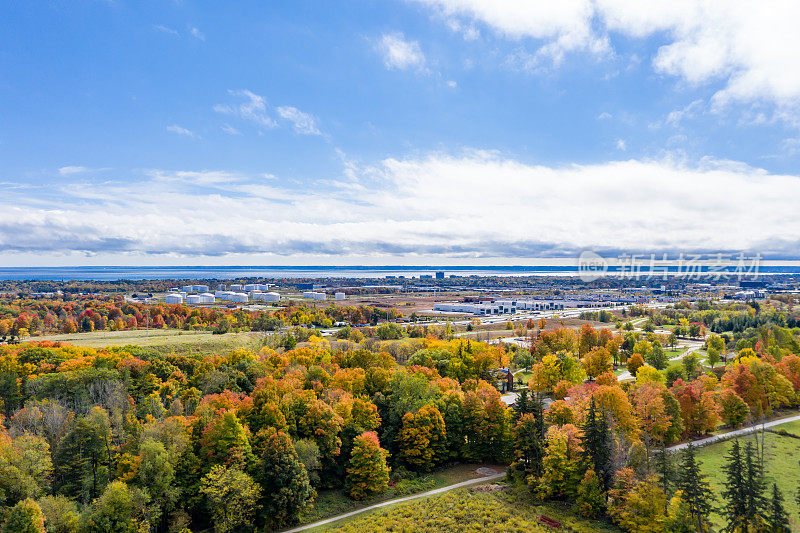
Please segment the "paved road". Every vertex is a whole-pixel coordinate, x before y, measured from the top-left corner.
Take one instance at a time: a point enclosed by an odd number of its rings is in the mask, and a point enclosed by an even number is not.
[[[703,446],[731,438],[750,434],[759,430],[763,427],[768,428],[795,421],[800,421],[800,416],[794,416],[763,423],[752,426],[702,439],[690,442],[696,447]],[[677,451],[688,447],[689,443],[684,443],[667,448],[671,451]]]
[[[504,470],[503,472],[457,483],[425,492],[413,495],[390,500],[376,504],[360,509],[301,526],[286,531],[283,533],[294,533],[314,528],[371,510],[419,498],[425,497],[442,493],[459,488],[503,478],[506,474]]]

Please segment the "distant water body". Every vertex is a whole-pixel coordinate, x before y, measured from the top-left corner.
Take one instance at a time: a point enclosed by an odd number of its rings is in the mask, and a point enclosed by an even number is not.
[[[98,267],[0,267],[0,280],[98,280],[187,279],[290,278],[383,278],[387,276],[419,277],[421,275],[433,275],[438,271],[444,271],[446,275],[469,276],[574,275],[577,271],[577,267],[527,266],[473,267],[387,266],[184,266],[142,267],[132,266]]]
[[[443,267],[429,266],[224,266],[174,266],[152,267],[122,266],[94,267],[0,267],[0,280],[95,280],[99,281],[124,280],[183,279],[231,279],[246,278],[287,279],[310,278],[384,278],[388,276],[418,277],[422,275],[433,275],[438,271],[444,271],[446,276],[578,276],[578,266],[498,266],[494,267],[478,266]],[[800,266],[760,266],[760,274],[800,274]],[[608,270],[610,274],[617,270],[612,267]]]

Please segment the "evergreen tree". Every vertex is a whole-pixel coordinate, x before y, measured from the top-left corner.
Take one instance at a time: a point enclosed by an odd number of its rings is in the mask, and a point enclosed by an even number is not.
[[[263,489],[260,504],[270,522],[270,527],[282,527],[293,523],[311,508],[311,504],[316,496],[315,490],[311,487],[307,471],[300,460],[288,434],[282,431],[277,432],[272,428],[264,430],[266,445],[261,458],[261,466],[256,478]]]
[[[545,451],[542,439],[539,437],[537,429],[537,421],[531,412],[522,416],[513,429],[512,433],[517,460],[517,467],[522,469],[526,477],[531,475],[537,478],[542,475],[543,461]]]
[[[672,455],[662,442],[660,452],[655,455],[654,463],[655,471],[658,477],[663,490],[667,498],[669,498],[673,492],[672,488],[675,481],[675,477],[676,475]]]
[[[784,499],[783,496],[775,483],[773,483],[772,496],[770,504],[770,511],[768,521],[770,531],[774,533],[782,533],[790,531],[789,524],[789,517],[785,510],[783,503]]]
[[[530,412],[534,415],[536,423],[536,430],[540,440],[543,442],[545,438],[546,429],[544,419],[544,407],[543,402],[539,393],[537,393],[530,398]]]
[[[712,504],[714,497],[707,480],[701,471],[700,466],[696,459],[694,446],[690,443],[684,451],[676,488],[682,491],[683,498],[688,505],[690,515],[696,523],[698,532],[704,531],[704,522],[713,509]]]
[[[583,426],[583,452],[599,479],[604,491],[608,491],[611,485],[614,472],[613,471],[611,448],[611,434],[605,412],[601,411],[598,416],[597,407],[594,398],[592,398],[586,420]]]
[[[726,478],[724,484],[725,488],[722,495],[727,504],[722,509],[722,513],[728,522],[725,531],[733,532],[741,528],[742,524],[746,519],[747,510],[743,460],[741,454],[741,448],[738,439],[736,439],[725,458],[726,462],[723,468]]]
[[[763,473],[763,466],[759,459],[758,454],[752,442],[748,442],[745,447],[744,466],[743,470],[744,482],[744,489],[745,521],[743,525],[756,527],[764,520],[768,503],[765,495],[766,489]]]
[[[531,407],[529,404],[530,402],[527,389],[522,389],[519,394],[513,406],[514,412],[514,417],[515,421],[525,414],[529,413]]]

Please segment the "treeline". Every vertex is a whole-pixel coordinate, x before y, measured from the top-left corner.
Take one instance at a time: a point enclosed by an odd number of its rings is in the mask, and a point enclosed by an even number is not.
[[[490,370],[509,363],[503,348],[467,341],[413,340],[421,346],[407,367],[398,365],[387,353],[360,349],[353,343],[339,351],[317,336],[305,346],[283,352],[265,348],[258,353],[240,351],[206,357],[162,355],[152,350],[132,346],[100,350],[44,342],[0,347],[0,395],[4,417],[0,435],[0,523],[34,523],[28,531],[158,531],[202,530],[235,531],[281,527],[294,523],[311,509],[318,489],[340,487],[357,500],[384,491],[389,483],[452,462],[508,462],[511,457],[511,415],[493,384]],[[333,341],[339,347],[349,341]]]
[[[768,303],[760,303],[756,301],[728,303],[712,302],[701,300],[693,304],[686,302],[680,302],[671,307],[663,309],[656,309],[633,306],[630,310],[630,316],[649,316],[652,323],[657,326],[672,325],[688,328],[690,324],[700,324],[712,332],[740,334],[748,330],[757,329],[763,326],[770,327],[775,326],[793,328],[800,326],[800,316],[791,308],[787,309],[779,309]]]
[[[231,331],[275,331],[284,325],[329,327],[338,322],[344,322],[356,325],[375,325],[381,319],[402,317],[395,308],[389,311],[369,306],[330,306],[323,309],[291,304],[271,310],[256,310],[232,309],[221,307],[200,307],[181,304],[161,304],[127,303],[120,297],[102,298],[88,298],[70,301],[56,300],[14,300],[0,303],[0,336],[3,340],[52,333],[69,333],[105,330],[117,331],[145,328],[172,328],[190,330],[213,330],[219,333]]]

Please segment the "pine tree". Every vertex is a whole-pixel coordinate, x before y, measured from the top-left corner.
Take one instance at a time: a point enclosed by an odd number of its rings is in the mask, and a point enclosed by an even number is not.
[[[713,509],[712,504],[714,497],[707,480],[700,470],[700,463],[696,461],[695,448],[690,442],[688,447],[684,450],[677,485],[677,489],[681,490],[684,501],[688,504],[690,514],[697,525],[697,531],[704,532],[704,521]]]
[[[790,531],[789,524],[789,517],[785,510],[783,503],[784,499],[780,491],[775,483],[773,483],[772,497],[770,504],[770,511],[768,521],[770,531],[774,533],[782,533]]]
[[[530,412],[534,415],[536,422],[536,430],[540,440],[544,441],[546,430],[544,420],[544,405],[539,393],[537,393],[530,398]]]
[[[583,426],[583,452],[600,480],[604,492],[609,490],[613,476],[613,469],[611,451],[611,436],[607,419],[604,411],[598,416],[597,408],[594,398],[592,398],[586,420]]]
[[[726,477],[724,484],[725,488],[722,495],[727,504],[722,509],[722,513],[728,522],[725,531],[733,532],[741,528],[742,524],[746,519],[746,495],[744,475],[744,469],[739,441],[736,439],[725,458],[727,463],[722,467]]]
[[[759,523],[764,521],[768,504],[765,496],[766,488],[763,473],[763,466],[758,457],[758,454],[751,441],[745,445],[744,467],[743,471],[744,481],[744,487],[745,521],[743,525],[757,527]]]
[[[676,473],[674,468],[672,455],[662,442],[660,453],[656,454],[654,461],[655,463],[655,470],[657,474],[663,490],[668,499],[672,493],[672,487],[675,480]]]
[[[522,389],[513,406],[514,412],[514,416],[516,422],[521,416],[530,412],[529,398],[527,389]]]

